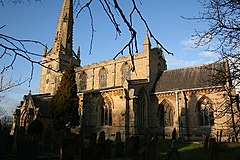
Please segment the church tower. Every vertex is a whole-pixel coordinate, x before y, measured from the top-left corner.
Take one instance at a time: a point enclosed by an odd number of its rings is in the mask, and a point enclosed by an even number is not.
[[[80,64],[80,54],[78,55],[75,54],[72,48],[73,42],[73,0],[64,0],[58,21],[54,40],[52,46],[52,48],[48,51],[46,47],[44,50],[44,54],[42,58],[42,65],[43,65],[41,73],[40,84],[40,92],[41,94],[48,93],[54,94],[56,91],[61,79],[62,73],[66,68],[71,59],[72,59],[76,67],[81,65]]]

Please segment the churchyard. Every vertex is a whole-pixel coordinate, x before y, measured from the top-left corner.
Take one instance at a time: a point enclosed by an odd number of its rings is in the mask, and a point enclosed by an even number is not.
[[[206,137],[204,141],[187,141],[181,138],[177,140],[174,132],[171,139],[163,139],[164,137],[148,134],[141,136],[132,136],[125,142],[122,141],[120,132],[116,132],[115,140],[106,139],[105,132],[86,134],[74,134],[66,132],[56,131],[47,131],[43,134],[26,135],[23,130],[19,129],[16,135],[14,136],[5,135],[1,134],[0,139],[0,159],[12,160],[16,159],[21,160],[29,159],[34,160],[98,160],[175,160],[240,160],[240,143],[234,142],[229,138],[229,142],[221,142],[221,137],[215,138]]]

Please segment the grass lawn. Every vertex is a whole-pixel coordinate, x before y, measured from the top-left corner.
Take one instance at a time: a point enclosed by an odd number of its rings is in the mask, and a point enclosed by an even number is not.
[[[180,159],[183,160],[208,160],[208,153],[205,153],[203,149],[203,144],[200,142],[188,142],[184,143],[176,143],[177,148],[180,153]],[[219,160],[240,160],[240,143],[221,143],[219,146]],[[166,155],[169,150],[171,146],[171,141],[167,140],[161,140],[158,144],[158,153],[157,155],[158,159],[165,160],[166,160]]]

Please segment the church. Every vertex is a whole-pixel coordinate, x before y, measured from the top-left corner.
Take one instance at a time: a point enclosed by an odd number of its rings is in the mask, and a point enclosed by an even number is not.
[[[223,123],[228,121],[230,114],[220,115],[220,112],[226,107],[228,98],[227,99],[225,88],[230,83],[226,81],[216,82],[213,78],[217,71],[228,72],[228,65],[227,61],[223,61],[204,65],[175,69],[171,70],[167,70],[167,63],[162,49],[157,46],[153,47],[147,33],[143,41],[143,48],[142,52],[134,54],[134,67],[131,62],[132,60],[130,56],[123,56],[113,60],[109,60],[82,66],[81,67],[80,49],[75,53],[72,48],[73,40],[73,4],[72,0],[64,0],[60,14],[52,47],[50,50],[45,49],[42,59],[43,65],[40,80],[40,93],[35,95],[29,94],[24,96],[23,100],[20,105],[16,110],[14,126],[28,127],[26,126],[38,116],[46,128],[52,126],[48,122],[49,117],[48,112],[48,102],[55,93],[60,83],[62,74],[70,60],[73,59],[75,66],[77,87],[78,86],[80,125],[81,131],[85,133],[98,133],[104,130],[107,138],[114,139],[117,132],[120,132],[123,140],[128,138],[133,135],[158,134],[163,136],[170,137],[174,128],[177,130],[178,136],[186,137],[189,139],[202,139],[207,135],[215,136],[220,130],[225,138],[234,134],[230,123]]]

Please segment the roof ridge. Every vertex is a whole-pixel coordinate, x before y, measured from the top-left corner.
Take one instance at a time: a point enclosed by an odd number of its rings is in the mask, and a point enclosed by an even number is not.
[[[206,66],[208,66],[214,64],[220,63],[224,63],[224,61],[217,61],[208,63],[204,64],[200,64],[195,66],[189,66],[181,68],[172,69],[166,70],[163,71],[165,72],[170,71],[174,71],[188,69],[193,69],[200,68]]]

